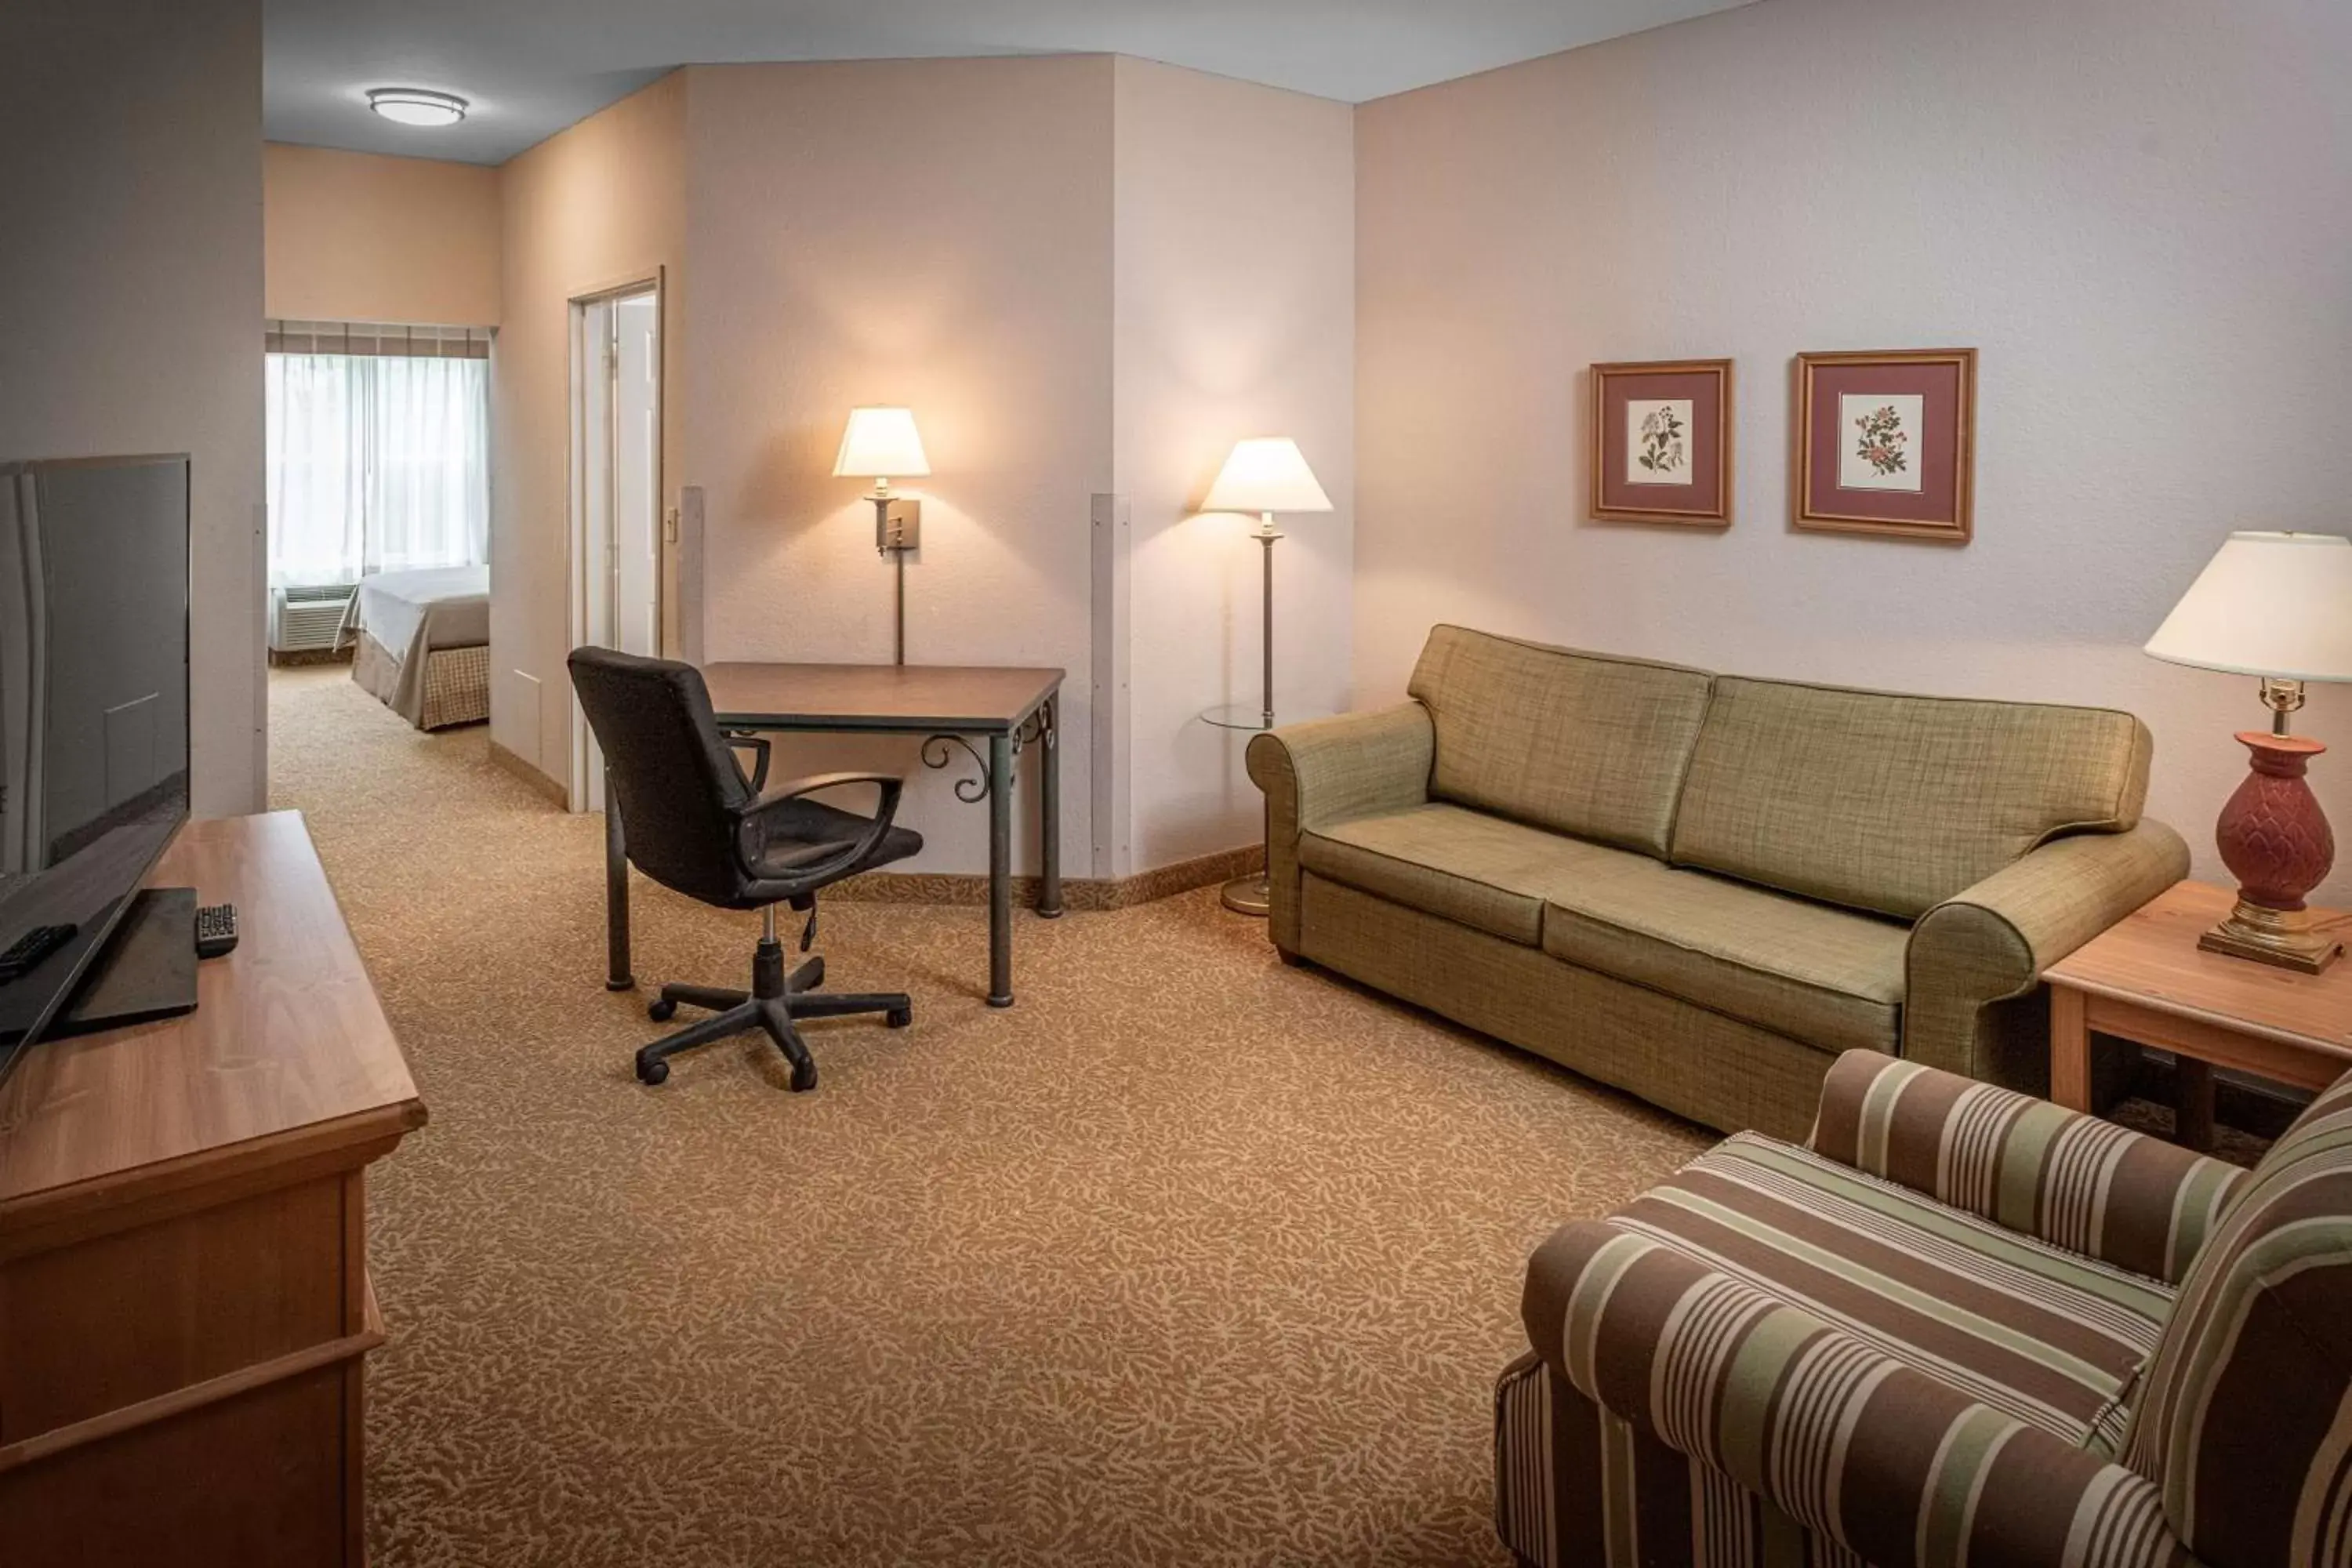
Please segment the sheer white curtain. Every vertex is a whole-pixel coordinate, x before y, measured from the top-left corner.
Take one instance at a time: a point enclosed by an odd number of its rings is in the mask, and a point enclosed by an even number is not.
[[[478,358],[271,353],[268,357],[266,418],[270,582],[274,585],[346,583],[380,571],[473,564],[486,561],[488,515],[488,361]]]

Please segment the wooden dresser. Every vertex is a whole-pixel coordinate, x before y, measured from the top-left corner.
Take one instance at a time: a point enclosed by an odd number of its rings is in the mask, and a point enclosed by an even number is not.
[[[191,823],[158,863],[152,885],[194,885],[204,902],[234,901],[242,936],[235,952],[200,965],[198,1011],[169,1021],[35,1046],[0,1089],[0,1560],[12,1568],[65,1565],[360,1564],[364,1559],[362,1358],[384,1338],[365,1268],[363,1171],[426,1120],[419,1097],[299,813]]]

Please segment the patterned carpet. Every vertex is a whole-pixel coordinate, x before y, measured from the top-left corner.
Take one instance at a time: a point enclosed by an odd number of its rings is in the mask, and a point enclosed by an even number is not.
[[[372,1261],[393,1341],[370,1364],[370,1532],[380,1568],[418,1564],[1475,1564],[1504,1562],[1490,1528],[1490,1379],[1521,1345],[1516,1302],[1527,1253],[1558,1222],[1617,1205],[1713,1141],[1696,1128],[1318,974],[1279,966],[1258,923],[1223,912],[1209,890],[1127,910],[1019,921],[1016,1009],[983,1007],[984,912],[864,903],[829,906],[819,941],[835,986],[909,988],[915,1027],[848,1020],[810,1027],[824,1087],[793,1097],[773,1049],[752,1036],[684,1057],[659,1090],[633,1082],[628,1052],[654,1034],[636,998],[602,990],[601,826],[557,811],[489,763],[483,730],[419,735],[330,668],[272,677],[275,801],[305,811],[431,1110],[431,1123],[371,1175]],[[757,927],[637,884],[639,976],[740,984]]]

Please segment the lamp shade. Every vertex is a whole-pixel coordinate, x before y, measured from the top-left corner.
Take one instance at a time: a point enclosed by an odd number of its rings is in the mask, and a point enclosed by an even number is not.
[[[1293,439],[1278,437],[1250,437],[1237,443],[1204,500],[1203,510],[1214,512],[1331,511],[1332,505]]]
[[[835,476],[881,479],[928,476],[931,471],[910,409],[895,406],[860,406],[852,409],[833,471]]]
[[[2166,661],[2237,674],[2309,681],[2352,681],[2352,540],[2332,534],[2244,531],[2231,534],[2145,647],[2146,653]]]

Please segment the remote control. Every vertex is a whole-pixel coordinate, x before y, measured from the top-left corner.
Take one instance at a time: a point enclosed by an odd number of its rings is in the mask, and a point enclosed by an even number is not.
[[[199,960],[220,957],[236,948],[239,937],[234,904],[225,903],[201,907],[196,910],[194,929],[195,951]]]
[[[68,923],[35,926],[0,952],[0,984],[11,982],[37,967],[46,958],[71,939],[78,931],[78,925]]]

